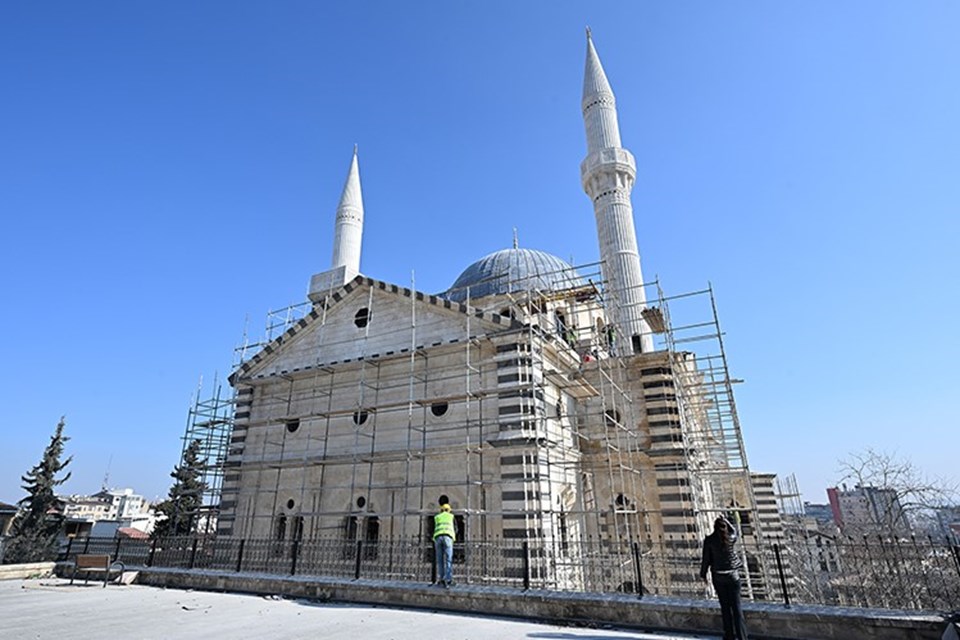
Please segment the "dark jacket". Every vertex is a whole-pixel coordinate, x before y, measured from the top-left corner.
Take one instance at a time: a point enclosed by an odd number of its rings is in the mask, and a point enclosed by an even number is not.
[[[742,561],[740,555],[736,552],[735,545],[737,538],[736,532],[731,530],[729,534],[729,544],[724,544],[719,534],[715,532],[706,537],[703,544],[703,552],[700,573],[701,578],[705,579],[709,567],[714,576],[719,572],[726,572],[742,569]]]

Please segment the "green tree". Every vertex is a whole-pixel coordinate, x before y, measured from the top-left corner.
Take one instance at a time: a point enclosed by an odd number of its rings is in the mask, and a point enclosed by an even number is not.
[[[27,496],[18,502],[20,509],[12,524],[11,537],[6,544],[4,555],[4,563],[22,563],[52,560],[55,556],[64,517],[60,510],[60,504],[54,489],[68,480],[70,473],[58,479],[57,475],[71,462],[72,456],[61,462],[65,443],[70,439],[63,435],[66,418],[62,416],[40,462],[21,478]]]
[[[189,535],[196,531],[198,513],[201,506],[206,485],[202,480],[203,471],[206,461],[199,458],[201,440],[192,440],[184,452],[181,465],[174,468],[170,475],[175,480],[168,494],[168,498],[155,507],[157,514],[165,517],[157,522],[153,532],[153,537]]]

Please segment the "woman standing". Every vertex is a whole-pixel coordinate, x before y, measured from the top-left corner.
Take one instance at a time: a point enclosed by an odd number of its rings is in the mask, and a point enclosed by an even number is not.
[[[719,599],[723,624],[723,640],[748,640],[747,633],[742,613],[740,593],[741,589],[740,572],[743,566],[740,556],[736,553],[735,546],[737,532],[731,523],[723,517],[719,517],[714,521],[714,532],[704,539],[700,576],[706,581],[708,567],[711,573],[713,585]]]

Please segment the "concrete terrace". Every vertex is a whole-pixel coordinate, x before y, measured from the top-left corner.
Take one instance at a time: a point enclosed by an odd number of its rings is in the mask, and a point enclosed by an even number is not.
[[[126,586],[111,585],[106,588],[92,580],[87,586],[80,581],[70,586],[67,580],[53,579],[0,581],[0,636],[6,640],[64,640],[113,637],[145,640],[211,638],[271,640],[307,638],[314,640],[361,638],[368,640],[398,640],[430,638],[452,640],[714,640],[718,635],[659,633],[620,629],[605,625],[590,627],[561,626],[512,619],[439,612],[425,609],[405,610],[369,605],[336,604],[296,598],[158,588],[138,585]]]

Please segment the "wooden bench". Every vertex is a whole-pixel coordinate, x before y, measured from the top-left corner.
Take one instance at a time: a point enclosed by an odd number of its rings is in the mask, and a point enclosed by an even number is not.
[[[84,582],[87,583],[90,573],[103,573],[103,585],[105,588],[111,572],[115,565],[119,565],[119,572],[121,576],[125,568],[124,564],[119,561],[111,561],[110,555],[90,554],[78,554],[75,559],[73,572],[71,577],[70,584],[73,584],[74,579],[79,571],[84,572]]]

